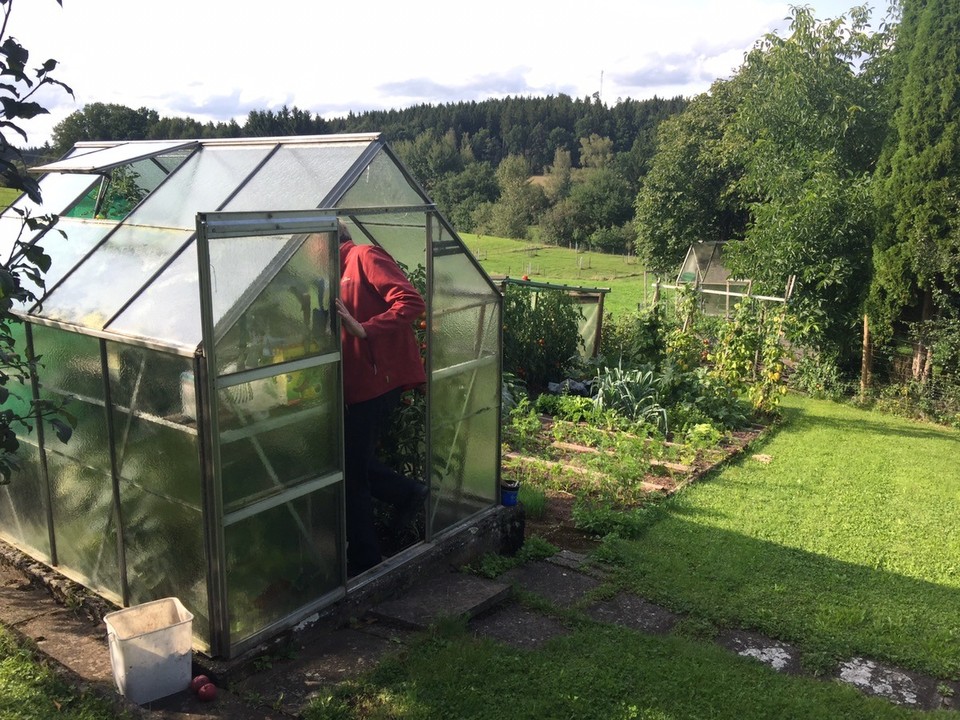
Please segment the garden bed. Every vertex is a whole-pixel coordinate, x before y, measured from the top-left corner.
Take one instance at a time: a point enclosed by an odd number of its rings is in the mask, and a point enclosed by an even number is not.
[[[597,456],[613,457],[619,467],[630,467],[630,459],[622,457],[617,458],[614,450],[556,440],[552,434],[553,420],[543,416],[540,441],[532,446],[540,451],[508,452],[504,453],[504,477],[524,474],[525,480],[543,492],[545,499],[542,509],[535,513],[528,512],[525,521],[526,538],[537,536],[564,550],[583,553],[591,551],[600,540],[596,535],[577,527],[574,517],[574,508],[579,499],[596,495],[605,485],[618,484],[630,487],[624,494],[624,509],[667,497],[699,479],[741,453],[767,429],[757,425],[742,430],[729,432],[721,443],[715,447],[693,451],[671,443],[664,443],[665,457],[645,457],[647,470],[639,477],[617,479],[604,472],[602,463],[590,463]]]

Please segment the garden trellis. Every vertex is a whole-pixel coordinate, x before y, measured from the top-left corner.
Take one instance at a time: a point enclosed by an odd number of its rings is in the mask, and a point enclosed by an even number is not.
[[[308,137],[80,143],[60,160],[37,168],[44,203],[38,207],[22,196],[13,206],[32,215],[59,215],[55,229],[25,239],[42,244],[52,259],[44,287],[32,287],[40,302],[17,307],[19,340],[41,363],[31,393],[65,403],[78,422],[70,442],[21,426],[20,470],[0,492],[0,537],[102,596],[124,606],[176,595],[194,615],[195,647],[216,656],[233,657],[350,594],[344,553],[340,336],[333,303],[339,284],[337,220],[347,223],[356,242],[377,243],[410,272],[425,277],[424,361],[427,373],[421,452],[430,488],[429,510],[421,537],[398,551],[393,567],[497,504],[500,466],[501,294],[378,133]],[[0,217],[0,244],[8,257],[23,225],[11,208]]]

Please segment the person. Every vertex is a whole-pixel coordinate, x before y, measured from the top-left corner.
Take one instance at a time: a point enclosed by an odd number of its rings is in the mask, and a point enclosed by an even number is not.
[[[341,344],[343,380],[347,558],[349,575],[357,575],[382,561],[374,520],[373,497],[393,505],[400,521],[410,521],[424,504],[428,493],[426,484],[390,469],[377,459],[376,452],[381,433],[404,391],[425,385],[426,377],[413,327],[413,322],[425,312],[425,302],[390,255],[379,246],[355,244],[346,225],[339,223],[340,293],[334,304],[341,323]]]

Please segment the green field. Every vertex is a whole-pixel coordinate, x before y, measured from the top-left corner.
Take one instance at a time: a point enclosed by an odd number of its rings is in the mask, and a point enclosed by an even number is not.
[[[551,283],[590,288],[605,288],[610,290],[605,299],[604,310],[616,314],[636,310],[638,305],[651,301],[654,279],[653,273],[647,273],[635,256],[611,255],[593,252],[579,252],[574,249],[545,245],[534,242],[465,233],[460,233],[461,238],[486,271],[492,275],[505,275],[518,279],[526,275],[532,281]]]
[[[20,195],[20,191],[9,188],[0,188],[0,208],[6,208]]]

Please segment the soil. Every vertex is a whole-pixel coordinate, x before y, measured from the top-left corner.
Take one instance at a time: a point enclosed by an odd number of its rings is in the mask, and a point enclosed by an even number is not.
[[[527,515],[525,519],[525,538],[537,536],[549,542],[560,549],[586,554],[597,546],[599,539],[583,531],[576,528],[572,516],[572,511],[575,500],[574,494],[561,491],[547,491],[544,512],[542,518],[533,518]]]

